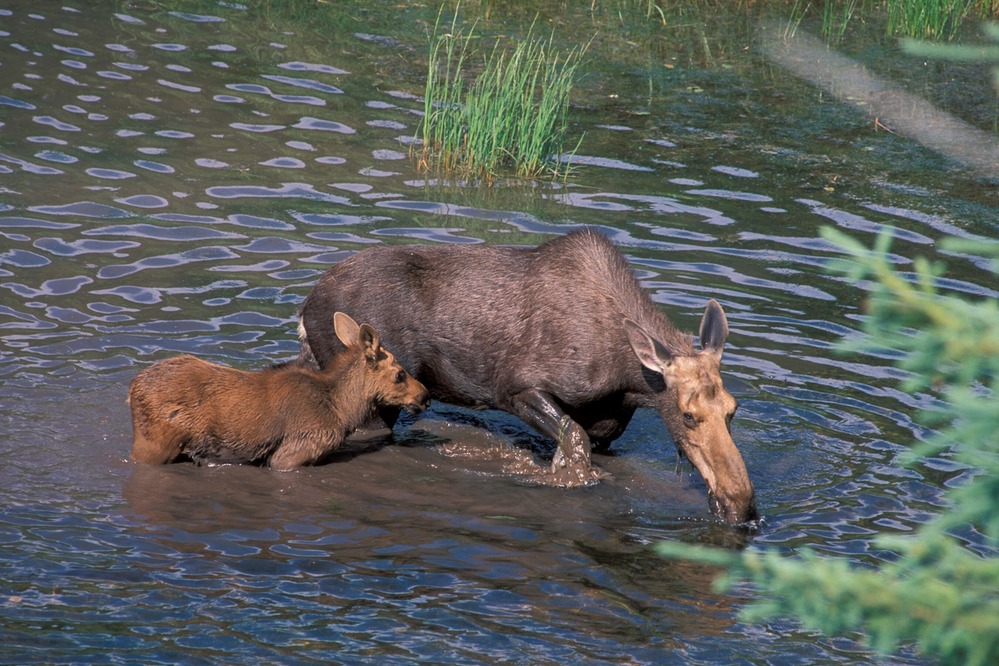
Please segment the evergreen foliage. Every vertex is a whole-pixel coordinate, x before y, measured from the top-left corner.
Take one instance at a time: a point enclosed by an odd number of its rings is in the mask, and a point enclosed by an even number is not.
[[[829,635],[863,631],[873,648],[888,653],[904,642],[915,642],[923,653],[945,664],[999,665],[999,389],[999,308],[995,299],[971,300],[940,292],[941,265],[917,259],[913,275],[895,272],[889,257],[890,234],[880,235],[873,250],[840,232],[827,228],[822,235],[845,249],[851,258],[836,262],[833,269],[871,287],[864,339],[841,346],[851,351],[895,350],[902,353],[898,366],[912,373],[905,382],[906,389],[935,391],[940,404],[920,415],[937,429],[935,436],[907,452],[904,462],[911,465],[928,456],[943,455],[969,468],[963,482],[947,490],[948,509],[908,536],[884,535],[876,539],[876,545],[896,554],[897,558],[873,568],[855,567],[842,558],[819,556],[807,548],[793,556],[755,550],[735,553],[673,543],[661,544],[659,552],[671,557],[692,558],[726,567],[728,571],[716,584],[723,590],[742,580],[752,581],[761,593],[742,613],[751,622],[775,615],[789,615]],[[967,240],[948,239],[943,246],[952,251],[999,257],[999,243],[983,239]],[[955,537],[957,532],[972,536],[968,541]],[[990,271],[999,276],[995,260]]]

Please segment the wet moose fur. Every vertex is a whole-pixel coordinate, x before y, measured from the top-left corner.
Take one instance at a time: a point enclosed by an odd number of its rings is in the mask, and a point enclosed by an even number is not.
[[[695,350],[691,336],[677,330],[641,288],[623,256],[604,235],[584,229],[552,240],[535,248],[411,245],[368,249],[330,268],[320,279],[301,307],[302,358],[326,367],[341,346],[324,325],[332,312],[340,310],[374,324],[408,370],[428,387],[434,399],[474,408],[499,408],[512,413],[559,444],[552,468],[589,469],[590,444],[605,448],[623,433],[637,408],[657,408],[681,455],[687,456],[706,481],[711,509],[730,524],[755,519],[753,486],[728,428],[737,404],[721,383],[720,362],[728,331],[726,316],[715,300],[708,303],[699,329],[701,351]],[[399,410],[381,410],[381,416],[390,427]]]
[[[139,373],[130,386],[128,402],[131,406],[134,432],[132,460],[161,464],[186,459],[199,463],[243,463],[266,464],[280,471],[321,462],[338,447],[347,435],[374,414],[376,407],[391,405],[396,409],[423,410],[430,399],[425,387],[406,373],[390,352],[381,346],[378,334],[367,324],[360,325],[342,312],[333,316],[335,334],[345,348],[330,360],[321,372],[296,364],[279,365],[255,373],[213,364],[188,355],[160,361]]]

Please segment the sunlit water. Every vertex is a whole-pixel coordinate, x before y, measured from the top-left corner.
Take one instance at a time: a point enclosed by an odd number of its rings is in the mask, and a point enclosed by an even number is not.
[[[553,453],[549,445],[506,414],[465,412],[443,405],[385,437],[354,441],[330,465],[282,474],[251,467],[140,466],[127,461],[132,433],[124,394],[134,373],[154,361],[183,351],[248,369],[296,355],[295,309],[326,266],[379,242],[535,244],[580,225],[595,225],[621,246],[652,295],[682,327],[693,330],[709,297],[722,302],[732,327],[723,365],[728,386],[741,402],[733,433],[746,461],[766,523],[751,544],[790,550],[804,545],[869,564],[884,556],[871,543],[877,533],[905,533],[942,507],[941,490],[963,473],[942,459],[908,470],[895,462],[898,450],[928,434],[913,418],[933,398],[901,392],[891,358],[838,355],[832,345],[859,329],[863,291],[823,268],[839,252],[817,236],[821,225],[836,225],[869,243],[884,226],[896,229],[895,253],[901,270],[945,235],[995,234],[990,194],[900,138],[868,132],[866,120],[779,73],[713,76],[685,62],[647,78],[603,58],[583,88],[593,103],[573,115],[585,139],[568,185],[481,188],[437,185],[417,173],[407,151],[419,121],[423,40],[401,44],[358,27],[321,40],[249,20],[238,3],[220,3],[210,15],[161,11],[153,4],[13,2],[0,7],[0,607],[0,655],[5,663],[113,662],[172,663],[424,662],[603,663],[857,663],[875,659],[852,641],[824,638],[782,621],[747,626],[735,614],[752,593],[713,594],[714,569],[659,559],[650,547],[664,538],[739,547],[746,538],[710,518],[702,481],[687,467],[677,476],[675,451],[656,415],[641,412],[609,455],[595,458],[609,478],[592,487],[568,490],[528,484],[518,470]],[[949,287],[968,296],[995,298],[996,290],[977,257],[949,256]]]

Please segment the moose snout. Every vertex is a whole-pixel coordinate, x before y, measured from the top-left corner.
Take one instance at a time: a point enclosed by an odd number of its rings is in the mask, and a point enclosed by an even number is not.
[[[748,495],[728,496],[721,494],[709,493],[709,503],[712,513],[730,525],[737,525],[748,524],[759,519],[759,515],[756,508],[754,495],[751,491]]]
[[[406,411],[412,414],[417,414],[429,408],[430,402],[430,395],[428,391],[424,391],[412,401],[406,404],[404,408]]]

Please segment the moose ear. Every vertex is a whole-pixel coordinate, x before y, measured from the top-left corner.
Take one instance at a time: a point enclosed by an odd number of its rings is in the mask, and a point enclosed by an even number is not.
[[[699,333],[700,343],[702,350],[720,355],[727,339],[729,330],[726,317],[721,307],[713,298],[707,305],[700,324]]]
[[[347,347],[351,346],[358,343],[360,327],[350,316],[342,312],[336,312],[333,317],[334,332],[340,341]]]
[[[629,342],[635,354],[643,366],[655,372],[660,372],[672,362],[672,355],[661,343],[650,336],[641,326],[629,319],[624,319],[623,325],[628,337]]]
[[[359,328],[358,338],[365,357],[369,362],[373,363],[378,360],[378,355],[380,348],[380,340],[378,334],[373,327],[368,324],[362,324]]]

